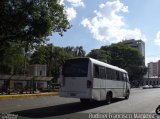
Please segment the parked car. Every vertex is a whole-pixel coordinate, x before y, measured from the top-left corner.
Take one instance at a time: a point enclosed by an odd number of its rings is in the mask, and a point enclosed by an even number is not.
[[[145,85],[141,88],[145,89],[149,89],[151,87],[149,85]]]
[[[153,88],[158,88],[158,85],[153,85]]]
[[[153,86],[151,85],[149,85],[149,88],[153,88]]]

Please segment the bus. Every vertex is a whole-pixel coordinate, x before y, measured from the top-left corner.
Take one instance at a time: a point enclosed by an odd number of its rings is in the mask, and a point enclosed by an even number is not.
[[[92,58],[73,58],[75,59],[70,59],[65,61],[64,65],[62,67],[61,80],[60,85],[61,83],[60,92],[60,96],[63,97],[79,98],[82,103],[84,103],[88,102],[92,100],[98,100],[96,101],[106,100],[107,103],[111,103],[112,99],[112,98],[119,97],[123,97],[128,100],[130,93],[130,85],[127,71],[125,71],[125,70],[109,64],[96,60]]]

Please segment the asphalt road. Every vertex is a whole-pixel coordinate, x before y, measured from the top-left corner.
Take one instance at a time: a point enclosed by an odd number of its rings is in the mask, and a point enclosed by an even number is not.
[[[114,102],[110,104],[106,104],[104,101],[100,102],[94,102],[85,105],[80,103],[79,99],[68,98],[64,98],[57,96],[41,97],[35,98],[37,97],[31,98],[22,99],[2,100],[0,102],[0,112],[4,114],[1,115],[11,114],[18,115],[18,119],[25,118],[36,118],[59,119],[74,119],[89,118],[89,114],[96,113],[154,113],[157,106],[160,105],[160,89],[156,88],[158,89],[144,89],[146,90],[140,89],[132,89],[130,97],[127,101],[121,98],[117,98],[112,101]]]

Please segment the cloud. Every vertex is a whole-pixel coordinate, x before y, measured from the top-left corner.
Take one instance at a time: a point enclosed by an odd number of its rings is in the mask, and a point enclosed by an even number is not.
[[[158,31],[156,35],[156,39],[154,41],[156,44],[160,46],[160,31]]]
[[[79,6],[84,7],[85,6],[82,0],[65,0],[68,2],[74,7],[81,7]]]
[[[67,17],[69,21],[70,21],[75,18],[77,13],[75,9],[73,8],[66,8]]]
[[[62,5],[64,5],[64,0],[59,0],[59,4]]]
[[[96,40],[104,41],[117,42],[121,41],[123,39],[141,39],[143,36],[140,29],[136,28],[132,29],[128,29],[126,28],[127,26],[124,21],[124,17],[119,13],[124,13],[128,12],[128,6],[126,6],[119,0],[115,0],[113,1],[109,1],[103,4],[101,4],[99,5],[99,9],[94,11],[95,15],[92,19],[84,18],[81,23],[84,27],[88,28],[93,36]]]
[[[62,5],[64,5],[64,8],[65,10],[69,21],[71,21],[76,18],[77,12],[76,8],[79,7],[85,7],[84,2],[81,0],[59,0],[59,4]]]

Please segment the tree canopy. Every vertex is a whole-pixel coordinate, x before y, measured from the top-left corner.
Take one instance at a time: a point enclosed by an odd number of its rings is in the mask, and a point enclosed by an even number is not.
[[[24,52],[21,46],[20,46],[16,44],[15,44],[11,47],[9,47],[4,50],[3,55],[3,59],[1,56],[0,59],[0,73],[3,74],[17,74],[22,73],[20,74],[24,73],[24,60],[25,62]],[[27,57],[26,60],[28,60]]]
[[[107,52],[101,49],[95,49],[91,50],[91,52],[87,54],[87,57],[90,57],[104,62],[110,62],[110,57],[107,53]]]
[[[63,6],[64,5],[60,5],[58,0],[1,0],[0,3],[0,15],[1,13],[0,22],[0,46],[3,46],[0,50],[4,49],[10,45],[14,42],[15,43],[24,44],[25,49],[28,50],[28,46],[31,45],[35,44],[39,44],[46,41],[48,36],[56,32],[60,34],[62,36],[65,31],[70,28],[70,25],[67,19],[66,13]]]
[[[47,69],[48,69],[47,73],[49,76],[53,76],[56,81],[59,76],[60,67],[62,66],[65,61],[66,60],[70,58],[79,57],[84,57],[85,55],[85,51],[84,51],[82,46],[72,47],[67,47],[63,48],[63,47],[54,46],[51,44],[49,44],[45,46],[44,45],[40,46],[32,55],[31,57],[30,64],[45,64],[47,65]]]
[[[0,63],[4,65],[2,66],[9,65],[5,67],[8,67],[12,63],[8,61],[13,61],[13,56],[20,55],[23,57],[21,61],[16,58],[14,60],[17,60],[17,62],[25,62],[24,64],[26,64],[26,55],[27,51],[32,47],[38,44],[42,44],[48,40],[48,36],[54,34],[52,33],[57,33],[62,36],[64,32],[71,27],[71,26],[68,20],[67,21],[67,16],[63,6],[59,4],[59,0],[1,0],[0,3],[0,16],[1,14],[0,21]],[[24,51],[22,55],[17,51]],[[17,49],[16,51],[15,49],[15,45]]]
[[[122,43],[117,43],[119,44],[113,44],[109,46],[103,46],[102,45],[101,50],[107,51],[105,52],[109,52],[107,53],[110,54],[111,60],[110,59],[110,64],[120,67],[124,69],[125,69],[129,66],[139,66],[144,65],[144,59],[142,55],[138,50],[138,49],[133,48],[127,45]]]

